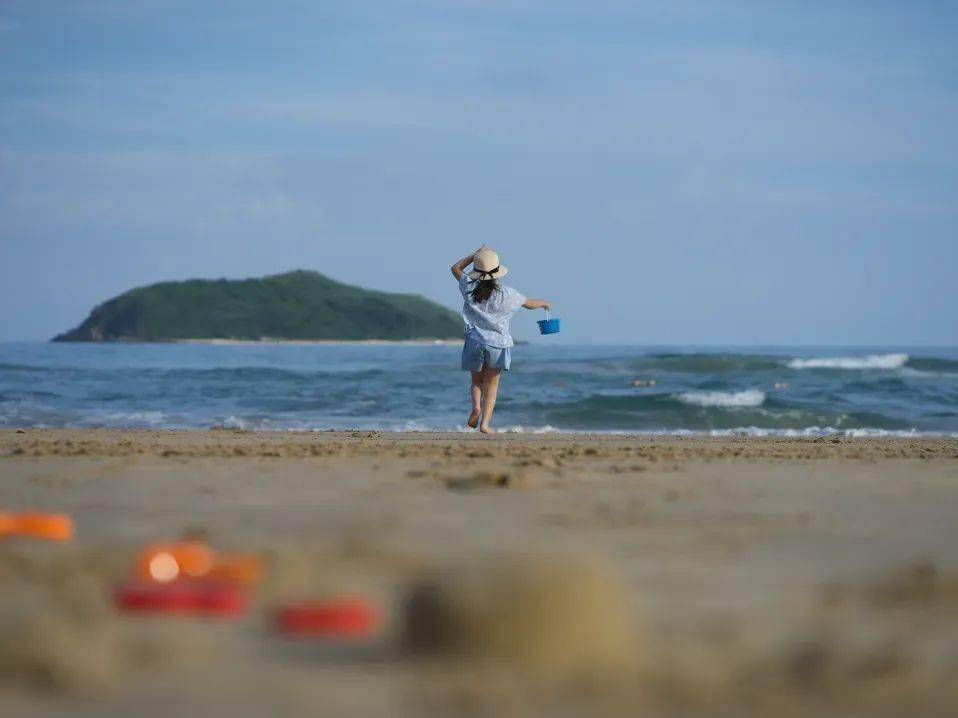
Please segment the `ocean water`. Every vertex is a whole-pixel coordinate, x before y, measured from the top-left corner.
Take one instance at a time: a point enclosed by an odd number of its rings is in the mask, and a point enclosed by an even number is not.
[[[494,423],[503,430],[778,435],[958,435],[958,348],[720,348],[564,346],[541,342],[513,349],[513,371],[504,376]],[[463,430],[468,408],[468,375],[458,369],[460,347],[441,345],[245,345],[0,343],[0,427],[230,428],[316,430],[330,429]],[[633,387],[635,380],[655,383]]]

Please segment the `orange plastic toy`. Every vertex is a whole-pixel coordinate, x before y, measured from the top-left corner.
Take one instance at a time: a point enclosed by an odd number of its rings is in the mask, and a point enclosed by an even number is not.
[[[213,565],[214,553],[212,549],[200,542],[190,542],[156,544],[149,547],[140,554],[137,561],[136,572],[140,579],[147,582],[168,583],[179,579],[204,577]]]
[[[157,583],[169,583],[174,581],[191,579],[222,583],[250,584],[258,581],[262,575],[262,564],[258,557],[244,554],[228,555],[219,555],[212,549],[198,540],[164,544],[154,544],[142,552],[137,559],[136,574],[141,581]]]
[[[64,541],[72,539],[74,534],[74,526],[72,521],[67,515],[55,513],[25,512],[20,514],[0,513],[0,538],[8,536],[26,537],[54,541]]]
[[[216,556],[212,565],[205,577],[213,581],[243,584],[250,584],[258,582],[262,577],[263,573],[262,562],[257,556],[241,554],[230,555],[225,554]]]

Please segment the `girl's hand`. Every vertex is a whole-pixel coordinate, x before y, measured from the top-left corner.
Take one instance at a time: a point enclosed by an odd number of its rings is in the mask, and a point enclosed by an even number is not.
[[[473,256],[481,251],[488,249],[488,247],[486,244],[482,244],[473,254]]]
[[[551,312],[551,302],[544,300],[542,300],[542,308],[547,312]]]
[[[460,279],[466,267],[474,262],[475,253],[474,253],[461,259],[450,268],[457,281]],[[477,252],[486,246],[484,244]]]

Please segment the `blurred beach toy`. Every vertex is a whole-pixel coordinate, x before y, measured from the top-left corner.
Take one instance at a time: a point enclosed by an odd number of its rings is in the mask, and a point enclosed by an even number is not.
[[[179,582],[165,585],[136,583],[122,585],[114,592],[114,600],[117,607],[125,612],[140,613],[158,613],[226,617],[236,617],[243,614],[247,607],[246,594],[235,585],[205,583]]]
[[[554,319],[550,317],[550,313],[547,309],[546,314],[546,319],[537,321],[540,333],[544,335],[560,333],[560,319],[556,318]]]
[[[203,578],[211,581],[244,584],[251,584],[259,582],[263,575],[263,568],[262,561],[258,556],[247,554],[224,554],[215,556],[213,563],[208,572]]]
[[[25,512],[20,514],[10,513],[0,513],[0,538],[11,536],[23,537],[54,541],[64,541],[72,539],[74,535],[74,524],[68,515],[56,513]]]
[[[199,578],[207,575],[213,565],[214,553],[212,549],[201,542],[194,541],[163,544],[155,544],[148,547],[138,556],[136,564],[136,575],[143,582],[169,583],[182,578]]]
[[[262,576],[262,563],[258,556],[247,554],[218,554],[210,547],[199,541],[185,541],[172,543],[151,545],[140,554],[136,563],[136,577],[143,582],[168,583],[179,580],[199,580],[222,583],[248,584],[257,582]]]
[[[382,622],[379,610],[369,602],[361,598],[347,598],[334,600],[307,602],[287,605],[276,612],[276,626],[280,633],[293,636],[304,636],[355,639],[367,638],[376,632]]]

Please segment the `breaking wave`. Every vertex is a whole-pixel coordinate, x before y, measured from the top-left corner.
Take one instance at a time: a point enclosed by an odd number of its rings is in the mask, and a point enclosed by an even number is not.
[[[855,370],[878,369],[888,370],[901,368],[908,362],[909,358],[908,354],[902,353],[891,353],[889,354],[875,354],[859,357],[849,357],[845,356],[833,357],[796,358],[787,362],[788,367],[794,369],[832,369]]]
[[[760,390],[751,389],[735,392],[723,392],[719,391],[701,392],[688,392],[679,394],[677,398],[684,403],[707,407],[753,407],[762,405],[766,398],[766,394]]]

